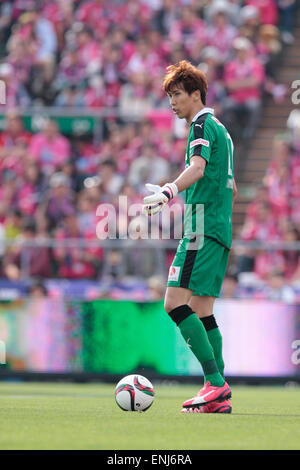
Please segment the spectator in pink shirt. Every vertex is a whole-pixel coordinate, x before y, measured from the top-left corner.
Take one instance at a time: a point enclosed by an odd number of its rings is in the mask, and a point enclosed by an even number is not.
[[[291,190],[291,196],[296,200],[300,201],[300,160],[299,156],[293,156],[291,159],[290,164],[291,176],[290,180]]]
[[[86,71],[88,75],[92,71],[99,70],[102,66],[102,51],[100,47],[98,42],[95,40],[93,32],[86,25],[76,23],[74,26],[76,36],[76,40],[75,45],[77,47],[79,62],[89,69]]]
[[[77,85],[78,87],[83,85],[86,77],[86,65],[80,57],[76,46],[75,44],[70,46],[66,49],[59,66],[59,68],[56,80],[58,88],[61,88],[67,85],[68,86]]]
[[[270,173],[266,179],[266,184],[268,188],[269,194],[269,199],[271,203],[273,212],[275,218],[278,218],[282,216],[289,216],[290,190],[290,172],[289,165],[283,164],[277,169],[276,173],[271,174]]]
[[[1,178],[6,171],[12,171],[15,177],[22,177],[23,173],[28,161],[28,143],[30,142],[31,134],[24,129],[23,122],[19,115],[14,110],[6,114],[5,130],[0,135],[0,176]]]
[[[5,128],[0,134],[0,139],[1,155],[3,155],[5,149],[5,155],[10,150],[12,150],[19,142],[23,142],[27,146],[31,139],[31,134],[24,129],[24,124],[22,119],[16,110],[12,110],[6,113]]]
[[[80,246],[78,247],[72,246],[64,246],[56,247],[53,251],[54,258],[57,264],[58,275],[63,278],[79,279],[92,278],[96,278],[98,275],[101,267],[103,256],[103,249],[98,246]],[[55,237],[56,240],[64,240],[67,238],[78,238],[96,241],[96,235],[95,230],[90,232],[80,228],[79,220],[76,215],[71,213],[64,216],[61,222],[60,227],[56,230]]]
[[[20,279],[21,275],[21,262],[22,250],[28,261],[28,275],[32,277],[51,277],[51,261],[49,248],[40,246],[40,247],[27,246],[22,248],[20,246],[17,246],[6,252],[3,260],[2,271],[3,276],[9,279],[14,280]],[[34,242],[36,239],[36,224],[34,219],[29,218],[24,220],[22,231],[18,238],[20,241],[27,242]]]
[[[76,19],[79,21],[89,25],[92,26],[95,19],[98,15],[98,17],[103,15],[104,8],[105,8],[103,0],[91,0],[83,2],[82,3],[82,4],[79,8],[76,13]]]
[[[109,41],[107,45],[104,52],[103,73],[103,77],[105,82],[106,88],[116,84],[120,85],[122,78],[122,60],[123,62],[122,53],[122,48],[118,46],[113,46]]]
[[[256,196],[254,200],[249,204],[246,211],[245,222],[246,223],[247,223],[251,220],[253,220],[257,219],[257,216],[259,208],[262,202],[263,203],[270,203],[269,198],[269,191],[267,186],[263,185],[260,185],[256,190]]]
[[[36,159],[39,164],[42,171],[49,174],[53,172],[69,158],[70,154],[70,144],[67,138],[60,134],[56,122],[49,119],[46,123],[43,131],[33,136],[30,144],[29,151],[32,157]]]
[[[23,106],[25,107],[29,105],[31,101],[30,97],[23,83],[20,81],[18,79],[14,72],[14,67],[9,63],[2,63],[0,66],[0,78],[3,88],[1,88],[1,95],[0,108],[12,109],[18,106]],[[5,88],[5,98],[3,95],[3,91]]]
[[[280,166],[285,165],[283,164],[288,164],[292,157],[291,148],[290,142],[289,142],[288,138],[280,135],[274,137],[272,148],[272,154],[273,156],[269,164],[266,175],[267,178],[275,173],[276,174]]]
[[[25,11],[27,11],[34,7],[34,4],[37,2],[33,0],[13,0],[13,8],[12,15],[14,20],[17,20],[20,15]]]
[[[26,165],[23,171],[22,179],[18,188],[17,195],[17,206],[23,214],[30,216],[34,216],[40,202],[43,194],[46,189],[46,184],[45,179],[37,164],[33,162]]]
[[[8,62],[13,68],[13,72],[16,79],[26,87],[28,85],[33,64],[33,59],[31,55],[29,46],[27,42],[20,39],[16,36],[12,36],[12,40],[9,42],[8,46],[9,54],[7,58]]]
[[[111,22],[111,15],[113,10],[115,10],[115,7],[111,2],[108,6],[107,3],[102,0],[91,0],[83,3],[79,8],[76,14],[77,20],[83,23],[90,28],[95,31],[95,35],[100,39],[103,39],[107,33]]]
[[[71,27],[75,20],[74,17],[74,4],[73,0],[57,0],[54,2],[46,2],[43,8],[43,15],[46,19],[52,23],[55,29],[57,37],[59,51],[62,51],[64,44],[64,36],[66,29],[71,28]]]
[[[266,185],[268,192],[268,197],[273,209],[274,216],[277,220],[281,216],[289,216],[290,214],[293,191],[293,185],[291,181],[291,177],[292,173],[291,168],[291,151],[289,143],[286,139],[276,136],[273,142],[273,157],[266,172],[264,179],[264,184]]]
[[[160,6],[160,7],[154,15],[153,21],[155,28],[158,28],[164,36],[168,36],[171,26],[177,18],[177,1],[171,0],[162,0]]]
[[[237,35],[237,29],[229,23],[225,7],[223,9],[219,8],[215,13],[213,17],[213,24],[207,28],[206,39],[206,45],[215,47],[218,50],[222,58],[222,62],[227,61],[230,53],[231,53],[232,43],[234,39]]]
[[[0,222],[3,222],[8,216],[11,210],[15,209],[17,204],[16,196],[18,184],[17,176],[14,171],[8,169],[3,171],[1,176],[0,195]]]
[[[230,129],[233,134],[235,130],[234,121],[240,122],[241,117],[245,121],[242,136],[243,139],[247,140],[251,139],[259,122],[261,102],[261,89],[265,76],[264,69],[262,65],[255,56],[251,42],[247,39],[241,37],[234,40],[233,45],[235,52],[235,58],[226,64],[224,70],[224,80],[228,95],[224,103],[224,115],[223,119],[226,126]]]
[[[219,117],[222,113],[222,106],[224,99],[226,95],[225,89],[222,78],[222,73],[220,72],[222,61],[222,55],[216,47],[212,46],[207,46],[202,50],[201,57],[203,61],[198,66],[205,74],[207,78],[209,85],[206,101],[207,101],[207,105],[215,110],[215,115]]]
[[[287,279],[292,279],[299,265],[300,259],[300,252],[296,250],[290,250],[288,251],[284,251],[282,252],[285,264],[284,274]],[[294,226],[291,222],[287,222],[283,231],[282,232],[282,238],[284,242],[288,242],[292,243],[299,242],[300,238],[300,235],[295,225]]]
[[[101,182],[101,187],[108,200],[112,200],[114,196],[118,196],[122,187],[124,179],[122,175],[117,172],[117,166],[115,161],[111,159],[107,159],[100,164],[98,174],[100,178]]]
[[[122,113],[127,114],[141,114],[145,112],[150,111],[153,107],[152,97],[150,96],[149,89],[151,85],[151,81],[149,75],[145,69],[144,71],[134,72],[131,73],[128,82],[122,85],[120,92],[119,108]]]
[[[291,212],[291,217],[292,221],[296,224],[299,231],[300,231],[300,203],[299,205],[300,199],[300,160],[299,156],[295,156],[291,162],[291,178],[290,182],[291,188],[290,194],[291,198],[290,200]]]
[[[96,210],[93,199],[89,195],[88,190],[89,189],[85,188],[78,193],[77,204],[78,218],[78,222],[79,228],[82,233],[96,234],[96,229],[97,221]]]
[[[146,37],[146,38],[149,43],[152,50],[159,56],[160,60],[161,63],[166,65],[167,66],[169,62],[169,57],[171,50],[171,45],[158,29],[152,28],[148,33]]]
[[[95,75],[88,80],[88,86],[84,92],[83,97],[84,102],[84,106],[89,108],[90,107],[100,108],[105,106],[106,98],[106,92],[102,77],[99,75]]]
[[[254,271],[257,276],[261,279],[267,280],[270,276],[274,270],[278,270],[282,272],[284,271],[285,260],[281,251],[277,251],[271,250],[269,251],[265,250],[261,250],[256,254],[254,264]]]
[[[121,58],[122,60],[120,66],[120,73],[124,74],[124,71],[131,57],[136,50],[135,42],[127,38],[126,32],[123,28],[122,25],[118,25],[118,27],[114,27],[111,31],[109,36],[109,40],[111,47],[115,47],[121,50]]]
[[[136,41],[140,37],[145,36],[149,30],[151,24],[152,18],[152,12],[148,5],[144,2],[133,0],[128,0],[125,2],[123,2],[123,7],[118,6],[119,13],[121,14],[115,17],[114,24],[121,24],[125,31],[127,36]]]
[[[86,176],[96,173],[99,163],[99,157],[97,153],[96,148],[91,142],[85,142],[78,138],[73,142],[74,148],[74,152],[76,172],[79,178],[82,179]]]
[[[250,5],[254,6],[259,9],[261,22],[264,24],[276,24],[278,20],[278,13],[277,6],[275,0],[246,0],[246,5]]]
[[[160,58],[158,54],[153,50],[151,48],[148,42],[142,37],[137,43],[137,49],[135,53],[131,57],[128,64],[126,69],[129,76],[134,73],[144,73],[151,77],[156,76],[161,72],[162,66]]]
[[[197,42],[200,49],[205,44],[206,36],[206,26],[204,22],[198,16],[195,10],[196,9],[189,5],[184,5],[180,11],[180,19],[176,21],[172,24],[171,29],[169,35],[171,42],[179,44],[184,44],[187,53],[190,54],[196,42]]]
[[[43,77],[45,84],[49,84],[54,77],[55,69],[55,64],[57,48],[57,39],[56,32],[52,23],[44,17],[39,6],[38,7],[35,1],[26,14],[25,21],[32,27],[33,35],[36,41],[36,46],[35,63],[41,68]]]
[[[245,223],[241,233],[241,239],[245,241],[256,241],[268,242],[278,240],[280,239],[279,229],[272,213],[271,206],[265,202],[261,202],[257,208],[256,218],[248,218]],[[280,252],[271,251],[269,252],[265,250],[259,251],[247,248],[245,248],[241,253],[238,260],[239,268],[239,272],[246,271],[254,271],[259,277],[263,278],[267,277],[273,265],[272,263],[277,266],[283,267],[283,258]]]
[[[279,233],[276,221],[273,216],[270,204],[262,202],[258,208],[257,215],[256,219],[248,220],[247,224],[245,224],[241,235],[243,240],[247,240],[249,241],[253,240],[268,241],[275,240],[279,240]]]
[[[38,210],[47,218],[49,225],[49,229],[51,230],[57,227],[65,215],[73,214],[75,211],[74,199],[75,199],[71,186],[71,181],[69,177],[61,172],[56,172],[51,176],[49,184],[50,188]]]

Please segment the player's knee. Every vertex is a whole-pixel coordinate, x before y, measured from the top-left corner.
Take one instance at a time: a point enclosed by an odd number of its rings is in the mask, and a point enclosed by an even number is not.
[[[173,309],[166,310],[166,311],[173,321],[178,325],[185,319],[189,316],[195,313],[192,310],[189,305],[185,304],[183,305],[178,306],[171,308]]]
[[[164,309],[168,315],[176,306],[176,304],[175,306],[173,301],[169,299],[165,299],[164,304]]]
[[[170,312],[178,307],[178,300],[174,298],[171,297],[173,296],[166,296],[164,303],[164,308],[167,314],[170,314]]]

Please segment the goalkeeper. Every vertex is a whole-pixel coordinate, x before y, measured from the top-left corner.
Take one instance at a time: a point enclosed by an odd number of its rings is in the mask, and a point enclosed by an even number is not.
[[[225,127],[214,115],[214,110],[206,106],[207,80],[203,73],[187,61],[182,61],[178,64],[169,66],[163,82],[164,91],[168,94],[173,112],[181,119],[185,119],[190,127],[186,152],[185,169],[174,182],[169,183],[162,187],[149,184],[146,189],[154,193],[144,198],[144,212],[151,216],[161,211],[166,204],[180,192],[185,191],[186,205],[183,237],[179,244],[177,251],[170,269],[165,297],[165,310],[180,329],[181,333],[202,367],[205,381],[204,387],[192,398],[184,402],[182,412],[230,413],[232,409],[230,401],[231,391],[224,377],[224,363],[222,355],[222,337],[213,313],[214,300],[219,296],[227,265],[232,238],[232,205],[237,192],[233,172],[233,162],[234,150],[231,138]],[[204,222],[199,226],[196,218],[201,214]],[[198,227],[193,232],[190,227]]]

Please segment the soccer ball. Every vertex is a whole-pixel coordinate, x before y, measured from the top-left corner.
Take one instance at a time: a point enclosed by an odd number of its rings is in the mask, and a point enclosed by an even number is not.
[[[140,375],[134,374],[133,375],[129,375],[121,379],[116,386],[115,393],[115,399],[118,405],[122,410],[127,411],[145,411],[152,405],[154,398],[154,390],[152,385],[150,381],[146,378]]]

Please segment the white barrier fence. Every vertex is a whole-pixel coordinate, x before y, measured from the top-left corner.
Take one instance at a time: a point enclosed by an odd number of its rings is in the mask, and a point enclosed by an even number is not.
[[[30,265],[31,249],[35,248],[39,249],[44,248],[54,249],[59,248],[75,248],[79,249],[95,248],[100,247],[104,250],[104,254],[115,249],[120,250],[120,254],[124,255],[128,247],[132,246],[132,240],[126,239],[87,240],[76,238],[72,238],[61,240],[47,238],[27,241],[21,241],[17,239],[13,240],[0,240],[0,252],[2,256],[9,247],[18,248],[20,255],[20,263],[21,279],[26,279],[30,278]],[[264,241],[251,241],[247,242],[238,240],[234,240],[232,244],[232,253],[234,253],[242,248],[249,250],[255,253],[256,250],[262,250],[270,252],[275,251],[289,251],[300,252],[300,241],[296,242]],[[178,240],[162,240],[140,239],[137,243],[141,246],[153,249],[153,255],[157,261],[157,272],[164,274],[166,270],[165,261],[164,263],[166,250],[176,250],[178,244]]]

